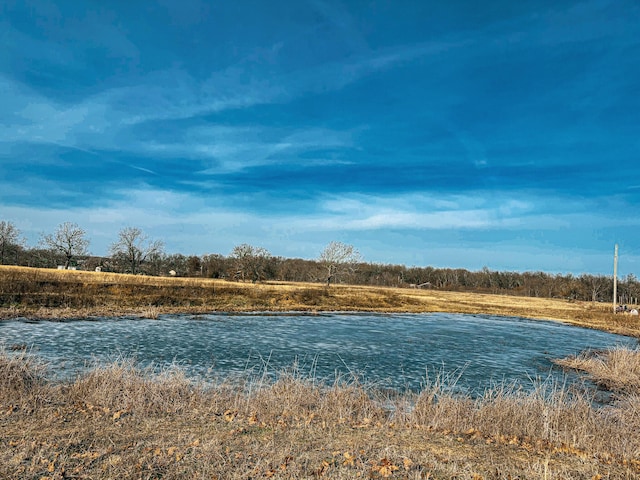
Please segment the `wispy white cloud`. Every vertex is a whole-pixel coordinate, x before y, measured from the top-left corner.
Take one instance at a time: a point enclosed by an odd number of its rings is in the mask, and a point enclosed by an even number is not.
[[[524,232],[582,231],[587,223],[594,230],[615,227],[615,221],[603,215],[567,212],[551,216],[537,210],[535,199],[524,200],[505,197],[501,200],[469,196],[454,197],[445,200],[424,195],[402,195],[395,197],[380,197],[356,195],[324,200],[318,212],[313,215],[292,212],[250,213],[221,197],[214,195],[204,198],[192,194],[154,188],[117,191],[117,199],[108,200],[102,207],[78,206],[71,208],[8,206],[2,208],[4,218],[15,222],[33,245],[42,233],[49,233],[64,221],[74,221],[86,229],[91,241],[91,251],[96,254],[106,254],[119,229],[128,226],[140,227],[151,236],[165,241],[168,251],[186,254],[219,253],[227,254],[236,244],[249,243],[267,248],[275,255],[298,255],[314,259],[324,244],[334,239],[346,239],[368,254],[367,260],[412,264],[423,262],[441,267],[462,266],[481,268],[484,264],[493,269],[523,269],[554,271],[583,271],[594,264],[588,255],[604,256],[586,249],[577,254],[575,248],[582,243],[577,238],[568,246],[541,245],[538,253],[531,244],[525,251],[517,240],[518,236],[503,235],[504,240],[479,246],[437,240],[439,232],[463,232],[514,231],[523,236]],[[640,258],[628,251],[625,269],[640,265]],[[430,238],[427,257],[420,242],[414,239]]]
[[[530,203],[511,199],[490,202],[481,197],[453,196],[447,199],[417,194],[404,194],[392,197],[379,197],[368,195],[360,195],[331,198],[321,204],[320,212],[313,218],[301,220],[300,228],[311,230],[331,230],[335,231],[354,230],[407,229],[430,230],[508,228],[510,224],[519,223],[522,216],[530,214],[533,208]]]
[[[9,107],[0,114],[0,120],[3,124],[0,128],[0,142],[49,143],[79,148],[101,148],[109,144],[110,137],[109,132],[112,124],[109,105],[95,100],[85,101],[69,106],[55,102],[0,74],[0,99]]]
[[[237,66],[230,66],[214,72],[209,78],[201,82],[196,80],[184,70],[177,68],[151,72],[143,76],[132,78],[133,84],[108,88],[71,105],[58,103],[5,76],[1,78],[0,96],[5,106],[5,126],[1,137],[2,141],[64,142],[70,145],[100,148],[111,142],[128,126],[152,121],[185,119],[232,109],[246,108],[261,104],[288,101],[307,94],[338,90],[366,75],[426,56],[441,53],[458,45],[427,43],[385,49],[375,52],[369,52],[354,59],[266,77],[260,69],[249,71]]]
[[[478,53],[477,38],[492,38],[494,44],[505,44],[500,38],[515,30],[526,32],[515,41],[508,42],[509,49],[530,48],[531,43],[550,42],[572,42],[590,40],[611,34],[611,25],[591,28],[603,22],[593,14],[608,7],[602,1],[592,1],[568,11],[559,10],[543,17],[512,20],[508,25],[492,25],[493,32],[466,32],[442,41],[427,42],[370,50],[355,28],[347,10],[320,0],[311,2],[328,20],[337,25],[353,45],[355,54],[338,62],[331,62],[287,72],[262,70],[259,64],[242,62],[216,69],[207,80],[199,81],[179,67],[151,72],[131,78],[134,83],[127,86],[113,86],[71,105],[59,104],[7,79],[2,79],[2,102],[6,107],[5,112],[14,112],[14,121],[5,124],[2,141],[63,142],[70,145],[86,148],[103,148],[116,145],[116,138],[130,142],[126,130],[128,125],[151,121],[184,119],[207,114],[277,102],[286,102],[307,94],[339,90],[369,75],[420,59],[461,50],[474,44],[474,52]],[[125,35],[104,22],[96,19],[81,24],[91,29],[93,41],[101,45],[108,45],[114,55],[137,56],[138,50]],[[76,63],[70,48],[55,43],[35,40],[11,27],[12,42],[25,46],[25,51],[44,56],[63,65],[72,65]],[[480,154],[477,162],[483,165],[486,161]],[[575,27],[576,17],[579,25],[585,23],[584,29]],[[485,49],[488,55],[492,50],[488,41]],[[523,24],[521,30],[513,26],[519,21]],[[555,25],[544,27],[548,20]]]

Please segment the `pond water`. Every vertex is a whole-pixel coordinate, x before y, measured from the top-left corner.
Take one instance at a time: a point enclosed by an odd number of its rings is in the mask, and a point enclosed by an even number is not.
[[[456,388],[477,393],[498,382],[517,382],[530,387],[534,379],[563,376],[550,360],[578,353],[587,349],[601,349],[619,345],[636,346],[637,340],[617,335],[550,322],[508,317],[436,313],[432,314],[367,314],[271,315],[261,314],[239,315],[164,315],[155,320],[123,317],[66,321],[0,321],[0,344],[10,349],[12,345],[26,345],[31,352],[49,363],[53,373],[59,377],[70,377],[93,363],[110,362],[121,355],[134,358],[142,365],[166,366],[176,363],[185,369],[189,376],[206,381],[245,375],[260,375],[280,372],[295,365],[300,374],[331,383],[338,375],[348,379],[355,375],[361,381],[383,388],[419,390],[427,377],[433,380],[437,374],[458,378]]]

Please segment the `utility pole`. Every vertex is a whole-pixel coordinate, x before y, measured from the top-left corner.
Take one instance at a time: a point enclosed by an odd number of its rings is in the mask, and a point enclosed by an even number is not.
[[[614,260],[613,283],[613,312],[616,313],[617,305],[617,275],[618,253],[618,244],[615,244],[614,255]]]

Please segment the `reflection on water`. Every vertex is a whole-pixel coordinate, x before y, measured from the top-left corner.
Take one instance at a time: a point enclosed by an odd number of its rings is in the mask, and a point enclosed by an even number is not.
[[[549,322],[514,318],[436,313],[415,315],[347,314],[301,315],[243,315],[161,316],[158,320],[122,318],[61,322],[42,321],[38,322],[16,321],[0,322],[0,344],[7,346],[24,344],[51,364],[51,368],[60,376],[67,376],[83,369],[91,360],[108,361],[119,355],[132,356],[143,365],[166,365],[176,362],[184,367],[189,375],[202,379],[222,378],[249,372],[277,372],[296,364],[302,374],[330,381],[337,375],[357,375],[360,380],[383,387],[419,389],[427,376],[431,377],[440,372],[462,374],[457,386],[477,391],[497,382],[520,382],[527,387],[534,378],[559,375],[550,361],[588,349],[599,349],[619,345],[636,346],[636,340],[621,336]]]

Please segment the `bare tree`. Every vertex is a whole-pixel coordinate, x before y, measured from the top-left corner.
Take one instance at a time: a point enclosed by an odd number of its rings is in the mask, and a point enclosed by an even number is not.
[[[127,227],[120,230],[117,241],[110,246],[110,254],[115,257],[120,256],[127,262],[130,267],[132,274],[136,274],[141,264],[146,261],[149,257],[163,253],[164,246],[163,242],[159,240],[149,240],[147,236],[140,228],[134,227]]]
[[[230,255],[233,261],[234,268],[236,269],[236,275],[245,281],[248,276],[253,282],[260,281],[264,276],[265,268],[271,256],[269,251],[261,247],[255,247],[248,244],[242,244],[234,247]]]
[[[589,274],[583,274],[578,278],[585,286],[585,290],[589,293],[582,296],[586,297],[589,296],[592,302],[596,302],[599,298],[601,294],[606,288],[610,284],[610,279],[602,276],[598,276]]]
[[[0,221],[0,264],[5,264],[5,256],[9,251],[21,246],[24,244],[24,240],[20,237],[20,232],[12,222]]]
[[[194,255],[192,255],[187,258],[187,275],[192,276],[201,276],[203,272],[203,266],[201,258]]]
[[[227,273],[228,267],[227,269],[228,263],[227,258],[220,254],[205,254],[202,258],[203,273],[205,277],[220,278],[225,278]]]
[[[65,269],[68,269],[73,258],[87,254],[89,242],[86,238],[86,232],[76,224],[71,222],[66,222],[58,226],[59,227],[54,234],[43,235],[40,243],[65,257]]]
[[[362,261],[360,253],[351,245],[333,241],[329,243],[321,253],[318,261],[322,266],[325,272],[326,283],[328,287],[332,280],[346,274],[355,271],[355,265]]]

